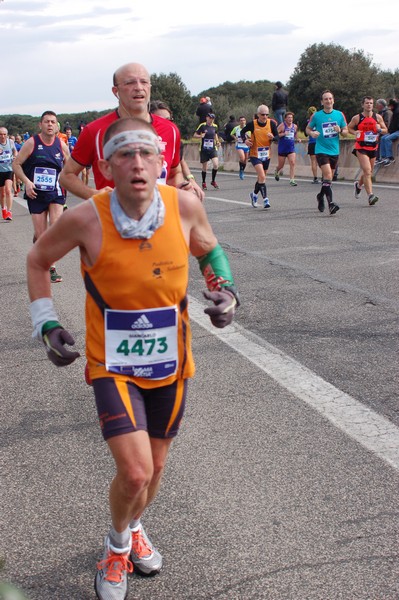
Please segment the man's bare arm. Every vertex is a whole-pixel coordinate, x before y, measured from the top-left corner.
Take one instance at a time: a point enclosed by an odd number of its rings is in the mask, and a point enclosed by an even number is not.
[[[351,120],[348,125],[348,130],[350,134],[355,135],[356,135],[357,131],[357,127],[359,123],[359,115],[355,115]]]
[[[179,207],[182,224],[192,255],[198,259],[199,266],[204,278],[207,289],[204,293],[205,298],[214,304],[205,308],[204,312],[209,316],[214,327],[223,328],[233,321],[235,310],[240,303],[239,297],[230,268],[228,258],[219,244],[208,220],[205,210],[201,201],[192,194],[184,192],[179,192]]]
[[[217,239],[211,227],[204,207],[200,199],[195,195],[184,190],[185,191],[178,191],[179,201],[179,208],[183,230],[192,255],[198,257],[212,250],[217,244]]]
[[[34,140],[31,136],[24,144],[14,160],[12,164],[13,171],[18,179],[24,183],[25,187],[25,192],[28,197],[33,199],[37,195],[35,191],[34,184],[25,174],[23,170],[22,166],[27,159],[32,153],[34,149]]]
[[[48,270],[51,265],[62,258],[72,250],[79,247],[82,259],[90,266],[94,263],[100,250],[102,241],[101,229],[96,212],[91,202],[85,202],[76,206],[73,210],[65,211],[40,237],[30,250],[28,256],[28,287],[31,300],[43,297],[50,297],[50,282],[48,274]]]
[[[178,188],[182,185],[181,184],[185,183],[185,179],[182,170],[180,162],[176,167],[171,167],[169,175],[167,179],[167,184]]]
[[[72,194],[85,200],[91,198],[93,195],[102,191],[109,191],[113,188],[108,187],[101,190],[97,190],[86,185],[79,176],[82,171],[83,171],[84,167],[78,163],[71,157],[69,157],[64,166],[60,174],[59,179],[60,185]]]

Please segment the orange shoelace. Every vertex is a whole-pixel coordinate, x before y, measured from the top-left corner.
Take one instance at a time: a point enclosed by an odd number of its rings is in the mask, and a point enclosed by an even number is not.
[[[102,569],[107,571],[104,579],[117,583],[121,583],[123,576],[123,572],[126,571],[129,573],[133,573],[133,565],[129,559],[128,560],[129,554],[128,553],[124,554],[119,554],[109,551],[107,558],[102,560],[97,563],[97,567],[99,570]]]
[[[144,558],[150,556],[153,552],[152,548],[145,539],[142,533],[141,527],[137,532],[132,531],[132,552],[139,558]]]

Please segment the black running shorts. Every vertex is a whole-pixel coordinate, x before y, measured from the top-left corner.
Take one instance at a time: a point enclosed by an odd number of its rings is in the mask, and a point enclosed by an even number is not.
[[[338,163],[339,156],[337,155],[320,154],[316,154],[317,163],[320,168],[324,165],[329,164],[332,170],[333,171],[334,171]]]
[[[105,377],[92,380],[99,419],[103,436],[105,440],[112,437],[140,430],[147,431],[150,437],[165,439],[172,438],[177,435],[184,412],[187,387],[187,380],[178,380],[169,385],[150,389],[140,388],[132,381],[124,377]]]

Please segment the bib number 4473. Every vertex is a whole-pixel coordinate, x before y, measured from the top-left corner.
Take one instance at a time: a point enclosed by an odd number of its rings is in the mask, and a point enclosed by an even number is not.
[[[166,337],[155,338],[147,339],[137,339],[130,348],[129,339],[123,339],[115,352],[123,354],[127,356],[131,354],[135,354],[139,356],[150,356],[154,354],[163,354],[168,350],[167,339]]]

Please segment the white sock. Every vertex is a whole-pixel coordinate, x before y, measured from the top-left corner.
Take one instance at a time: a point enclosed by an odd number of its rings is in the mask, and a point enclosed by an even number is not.
[[[112,525],[109,534],[110,545],[112,550],[118,553],[122,553],[129,552],[131,547],[131,532],[129,526],[122,532],[117,532]]]
[[[132,519],[132,520],[129,525],[129,527],[131,531],[136,531],[139,529],[140,525],[140,518],[138,519]]]

